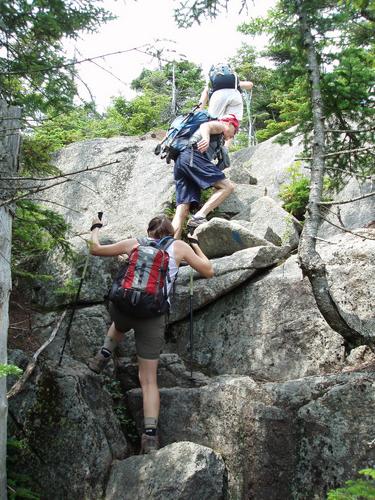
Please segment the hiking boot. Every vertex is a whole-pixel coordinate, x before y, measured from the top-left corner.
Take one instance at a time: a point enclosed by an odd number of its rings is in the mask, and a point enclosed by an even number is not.
[[[204,217],[199,216],[197,217],[193,216],[188,220],[187,225],[187,227],[190,229],[194,229],[198,227],[200,225],[209,221]]]
[[[144,433],[142,434],[141,443],[141,447],[140,454],[148,454],[157,451],[159,448],[159,440],[158,435],[152,436],[151,436]]]
[[[91,370],[97,374],[100,374],[108,364],[111,359],[111,356],[106,357],[99,351],[94,358],[90,359],[87,364],[90,370]]]

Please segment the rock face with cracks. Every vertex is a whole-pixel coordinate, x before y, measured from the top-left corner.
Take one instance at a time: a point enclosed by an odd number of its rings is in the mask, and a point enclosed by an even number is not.
[[[157,376],[161,389],[160,437],[163,448],[150,456],[138,456],[131,419],[135,421],[139,435],[142,431],[142,404],[133,331],[126,333],[115,357],[100,377],[87,370],[86,362],[97,350],[110,323],[105,297],[119,263],[117,258],[89,257],[87,271],[61,367],[57,366],[70,317],[72,298],[53,292],[70,280],[79,280],[87,254],[86,242],[93,217],[102,210],[107,223],[100,233],[102,242],[112,242],[131,236],[143,236],[149,220],[172,203],[173,172],[153,151],[157,142],[151,139],[117,137],[86,141],[68,146],[56,155],[56,165],[65,173],[84,169],[73,181],[50,189],[50,199],[61,205],[52,205],[72,224],[72,244],[78,255],[75,266],[67,266],[57,254],[43,263],[41,270],[54,276],[53,282],[37,286],[30,293],[40,312],[33,318],[33,331],[42,344],[51,334],[64,307],[69,309],[56,338],[42,354],[36,370],[23,389],[10,403],[12,432],[26,440],[27,450],[21,466],[35,478],[43,499],[163,499],[298,500],[325,500],[328,489],[340,486],[362,468],[375,466],[373,424],[374,402],[374,354],[362,345],[347,356],[342,338],[327,325],[317,307],[308,280],[302,276],[296,253],[302,225],[282,209],[279,189],[289,178],[288,170],[303,147],[298,141],[280,147],[271,140],[232,155],[232,166],[224,172],[237,185],[233,194],[219,207],[214,217],[196,231],[202,248],[212,259],[215,276],[205,280],[193,271],[192,321],[190,325],[190,267],[181,266]],[[373,291],[375,230],[363,227],[374,218],[374,196],[353,204],[344,204],[340,219],[354,235],[322,223],[318,250],[325,261],[331,296],[353,328],[359,320],[367,329],[369,338],[374,335]],[[369,189],[348,184],[339,197],[343,200]],[[14,360],[25,366],[25,356],[15,351]]]
[[[146,499],[163,500],[173,500],[177,499],[186,500],[197,498],[204,500],[224,500],[224,491],[226,471],[224,463],[221,457],[211,449],[203,446],[188,442],[179,442],[166,447],[149,456],[144,457],[134,456],[124,461],[117,461],[113,464],[106,492],[106,500],[125,500],[129,499],[140,500]]]

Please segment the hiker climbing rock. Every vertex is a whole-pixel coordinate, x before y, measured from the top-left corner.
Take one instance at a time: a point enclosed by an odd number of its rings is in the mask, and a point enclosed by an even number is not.
[[[88,365],[91,370],[98,374],[104,369],[110,360],[117,345],[123,338],[123,334],[132,329],[134,330],[139,369],[139,377],[143,396],[144,430],[142,437],[141,453],[149,453],[160,448],[157,429],[160,405],[160,399],[157,381],[157,369],[159,357],[164,341],[164,332],[169,305],[168,295],[177,276],[179,266],[183,260],[204,277],[209,278],[213,276],[212,264],[199,247],[197,240],[191,237],[190,246],[185,242],[173,239],[174,229],[169,219],[164,216],[158,216],[149,221],[146,238],[131,238],[112,244],[99,244],[99,231],[103,224],[98,217],[92,222],[90,254],[98,256],[117,256],[125,254],[129,256],[128,264],[119,274],[111,290],[109,310],[112,322],[102,346],[96,356],[89,361]]]
[[[212,65],[210,69],[206,85],[202,92],[200,99],[200,109],[203,109],[208,103],[208,113],[214,118],[220,118],[226,115],[233,114],[236,116],[237,120],[241,121],[243,116],[243,102],[241,92],[243,90],[252,90],[254,84],[250,81],[241,81],[228,63],[220,64]],[[232,139],[228,139],[225,145],[228,149]]]
[[[231,68],[229,64],[217,64],[210,68],[208,80],[200,98],[200,108],[203,109],[208,104],[208,112],[212,117],[217,118],[230,114],[234,114],[239,121],[243,118],[243,103],[241,94],[241,90],[251,90],[254,84],[250,81],[241,81],[236,74]]]
[[[233,115],[229,115],[217,120],[208,121],[201,124],[199,128],[190,138],[190,145],[186,146],[175,160],[174,177],[176,189],[176,211],[172,223],[175,230],[174,237],[180,238],[184,222],[188,216],[191,208],[200,204],[201,191],[210,187],[214,187],[215,191],[202,207],[188,220],[188,229],[193,230],[201,224],[207,221],[206,216],[223,202],[234,191],[234,185],[225,175],[219,166],[210,161],[216,148],[215,143],[223,139],[227,140],[233,138],[238,129],[239,124],[237,118]]]

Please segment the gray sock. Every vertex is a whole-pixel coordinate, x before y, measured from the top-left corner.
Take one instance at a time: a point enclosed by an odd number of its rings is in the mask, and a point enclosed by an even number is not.
[[[144,422],[145,434],[146,434],[150,436],[155,436],[157,431],[158,419],[154,417],[146,417],[144,418]]]
[[[118,342],[110,337],[108,336],[104,339],[104,343],[100,351],[103,356],[107,358],[111,356],[116,348],[118,344]]]

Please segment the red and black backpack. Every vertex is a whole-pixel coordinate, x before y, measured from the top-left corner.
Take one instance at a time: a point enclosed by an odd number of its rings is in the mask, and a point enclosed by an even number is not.
[[[169,269],[169,253],[165,250],[175,241],[172,237],[168,236],[158,241],[147,238],[138,238],[139,245],[131,252],[127,265],[120,270],[113,283],[111,290],[108,297],[119,310],[131,316],[139,318],[149,318],[159,316],[168,312],[169,308],[167,285],[170,280],[168,269]]]

